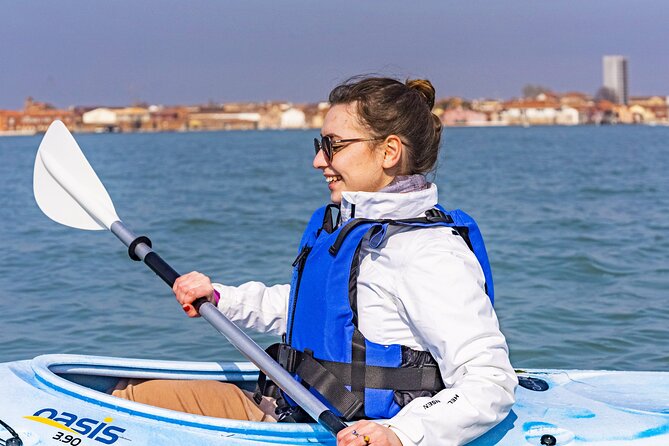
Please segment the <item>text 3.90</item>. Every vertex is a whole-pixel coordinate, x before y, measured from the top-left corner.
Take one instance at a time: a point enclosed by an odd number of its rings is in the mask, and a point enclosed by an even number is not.
[[[73,446],[77,446],[81,444],[81,439],[68,434],[68,435],[64,434],[64,433],[59,431],[52,439],[54,439],[59,441],[63,443],[69,444]]]

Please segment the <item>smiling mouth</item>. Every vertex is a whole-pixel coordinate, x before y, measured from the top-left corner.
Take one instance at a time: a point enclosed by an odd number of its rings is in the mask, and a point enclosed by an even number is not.
[[[333,183],[342,179],[342,177],[338,175],[334,175],[336,176],[330,176],[326,177],[326,182],[329,184]]]

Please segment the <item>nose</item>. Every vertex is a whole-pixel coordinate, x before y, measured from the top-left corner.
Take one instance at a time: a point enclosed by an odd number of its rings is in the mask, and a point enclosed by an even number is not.
[[[326,161],[325,155],[322,149],[315,154],[312,165],[316,169],[323,169],[328,166],[327,159]]]

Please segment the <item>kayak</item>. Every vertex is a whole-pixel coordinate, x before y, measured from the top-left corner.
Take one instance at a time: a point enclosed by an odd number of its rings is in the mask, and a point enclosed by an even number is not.
[[[247,390],[254,387],[259,370],[253,364],[245,362],[190,362],[53,354],[40,356],[33,359],[0,364],[0,440],[8,445],[113,445],[123,446],[153,444],[176,445],[335,445],[334,436],[318,423],[263,423],[213,418],[177,412],[119,399],[106,393],[120,378],[171,379],[211,379],[234,383]],[[475,446],[502,445],[669,445],[669,372],[635,372],[556,370],[518,370],[520,385],[516,393],[517,401],[508,417],[486,434],[469,444]]]

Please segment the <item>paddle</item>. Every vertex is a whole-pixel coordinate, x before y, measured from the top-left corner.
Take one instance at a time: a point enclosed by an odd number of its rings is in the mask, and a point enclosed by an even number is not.
[[[39,147],[35,162],[33,187],[36,201],[41,210],[51,219],[66,226],[89,230],[109,230],[127,246],[130,257],[134,260],[141,260],[171,287],[179,276],[151,247],[151,241],[143,235],[139,237],[123,224],[117,215],[110,197],[73,137],[61,121],[54,121],[50,126]],[[204,299],[199,299],[196,304],[200,314],[297,403],[315,420],[335,435],[347,425],[297,381],[239,328],[218,311],[214,305]]]

